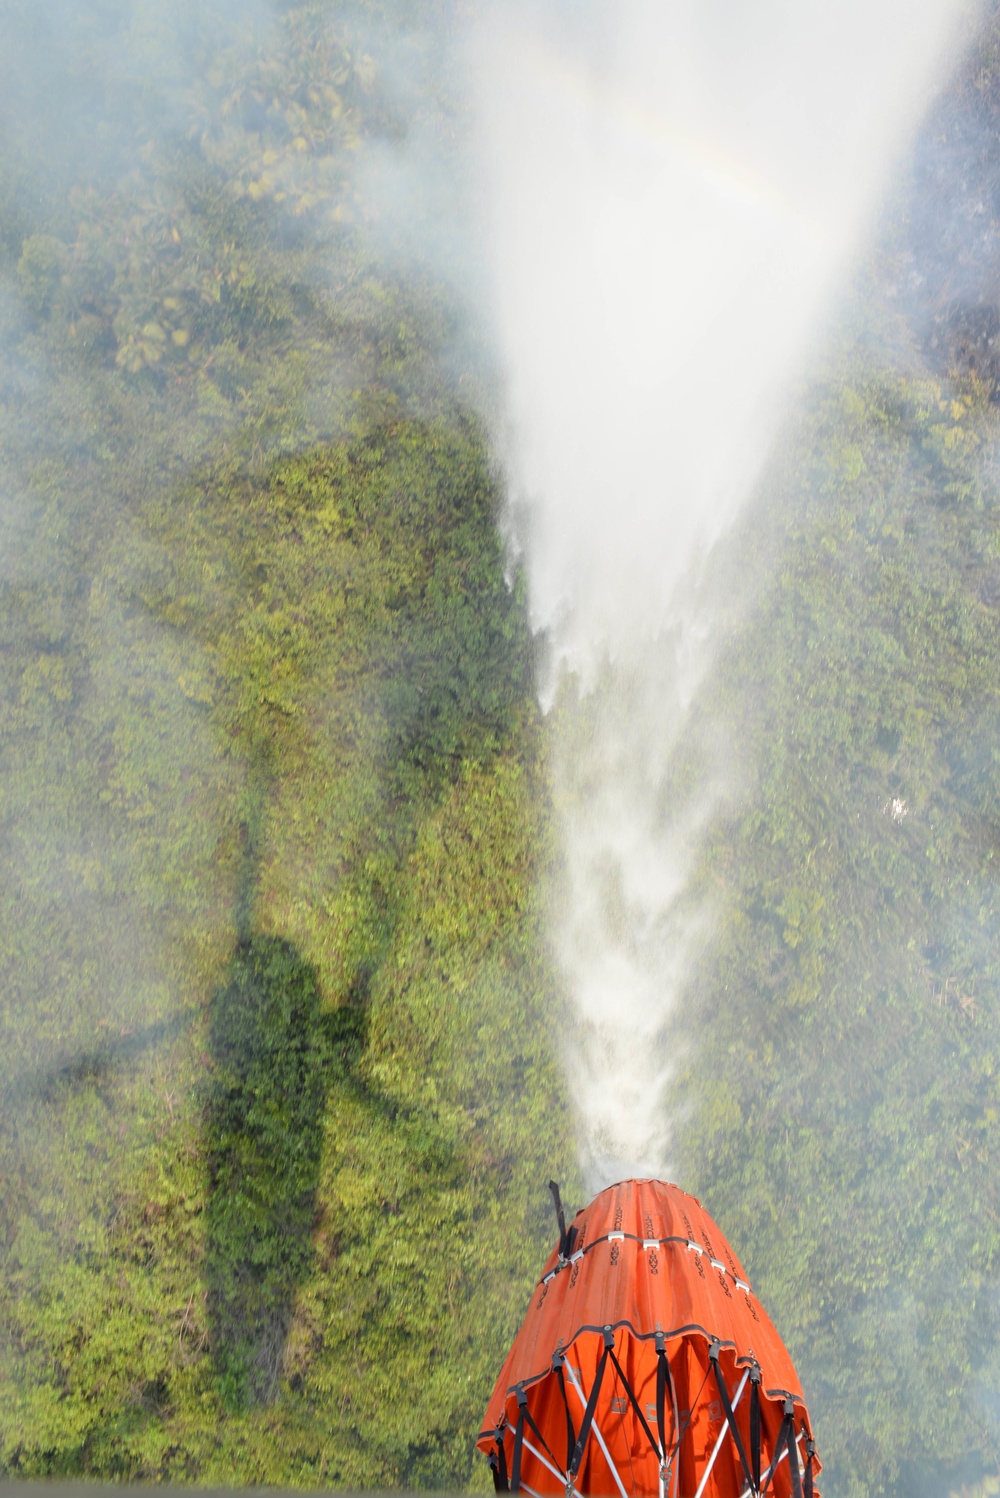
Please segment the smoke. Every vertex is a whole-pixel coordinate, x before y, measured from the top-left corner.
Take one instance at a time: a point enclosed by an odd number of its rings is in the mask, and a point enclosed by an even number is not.
[[[479,25],[471,51],[494,325],[508,392],[499,438],[515,499],[514,531],[526,554],[532,622],[547,644],[542,700],[551,710],[566,873],[555,913],[554,940],[572,998],[569,1071],[580,1111],[582,1153],[595,1187],[628,1171],[661,1173],[669,1162],[670,1132],[662,1095],[672,1071],[670,1021],[692,953],[711,916],[685,894],[705,823],[737,764],[734,750],[705,740],[701,764],[677,767],[672,755],[729,613],[712,589],[711,553],[752,491],[885,182],[961,32],[957,1],[740,5],[728,0],[631,1],[624,5],[525,5],[493,9]]]
[[[163,284],[163,244],[183,215],[182,195],[173,179],[157,195],[151,181],[193,129],[192,79],[205,70],[204,56],[237,35],[244,56],[251,54],[264,6],[127,3],[26,5],[10,0],[0,8],[5,33],[0,74],[0,447],[0,604],[4,610],[5,646],[0,688],[5,714],[0,766],[4,787],[3,876],[0,882],[0,967],[4,980],[4,1053],[0,1069],[0,1119],[5,1129],[22,1108],[25,1088],[43,1088],[52,1074],[160,1043],[192,1003],[173,951],[178,927],[208,926],[225,939],[226,902],[217,901],[218,832],[235,781],[206,721],[205,709],[178,681],[193,678],[201,652],[136,603],[159,562],[135,515],[168,473],[191,466],[206,450],[191,418],[170,394],[196,367],[178,342],[168,380],[124,390],[115,383],[115,354],[175,290]],[[205,791],[199,839],[177,837],[192,788]]]
[[[360,16],[253,0],[0,1],[0,134],[0,602],[6,626],[0,673],[0,774],[5,790],[0,883],[0,971],[5,979],[4,1052],[0,1064],[0,1124],[12,1115],[5,1101],[37,1077],[136,1033],[156,1039],[163,1019],[193,1013],[233,940],[248,774],[210,716],[220,679],[212,647],[164,615],[180,588],[205,602],[226,590],[216,578],[186,577],[191,559],[169,534],[167,496],[224,450],[248,467],[338,433],[353,390],[369,378],[356,355],[365,338],[330,334],[374,315],[336,258],[341,224],[358,225],[357,114],[377,140],[380,110],[401,133],[416,103],[404,86],[419,75],[403,37],[396,72],[373,85]],[[386,30],[371,31],[386,51]]]

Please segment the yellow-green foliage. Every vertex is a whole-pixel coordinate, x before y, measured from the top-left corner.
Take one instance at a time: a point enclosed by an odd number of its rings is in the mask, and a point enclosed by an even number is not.
[[[3,1450],[11,1470],[338,1483],[461,1481],[490,1377],[537,1263],[544,1169],[567,1154],[567,1125],[549,1039],[551,991],[538,928],[544,801],[523,609],[503,581],[492,494],[475,435],[463,424],[407,424],[282,463],[262,478],[220,484],[212,475],[146,507],[140,560],[99,585],[98,645],[113,612],[129,659],[101,662],[105,690],[66,697],[42,655],[24,669],[6,740],[15,826],[42,868],[40,888],[12,893],[8,938],[12,1033],[23,1036],[9,1090],[7,1300]],[[59,832],[13,797],[51,799],[61,770]],[[43,887],[61,864],[80,909],[67,911]],[[94,682],[90,614],[73,648]]]
[[[106,159],[85,139],[70,190],[47,189],[44,120],[21,119],[0,174],[0,272],[4,276],[0,713],[3,855],[0,887],[0,1472],[226,1482],[455,1485],[465,1482],[485,1398],[551,1235],[544,1181],[572,1169],[566,1097],[555,1059],[556,992],[540,932],[539,890],[550,855],[545,774],[523,597],[505,582],[495,491],[477,427],[455,403],[438,357],[452,322],[440,290],[386,275],[351,221],[364,216],[349,161],[359,141],[400,128],[379,89],[379,63],[318,5],[287,8],[274,28],[215,45],[211,7],[173,7],[170,26],[195,39],[166,91],[176,131],[155,127],[160,47],[149,7],[122,6],[114,35],[149,90],[105,95],[124,110]],[[45,65],[80,92],[105,64],[102,16],[67,8],[65,57],[47,30]]]
[[[960,1488],[951,1492],[948,1498],[995,1498],[1000,1492],[1000,1475],[992,1475],[987,1477],[980,1483],[962,1484]]]
[[[17,1127],[5,1146],[8,1226],[4,1454],[12,1470],[367,1483],[460,1481],[491,1372],[537,1262],[543,1171],[567,1152],[567,1130],[549,1039],[550,986],[538,931],[544,795],[524,608],[504,582],[493,492],[475,430],[458,420],[406,421],[282,462],[255,479],[213,469],[150,500],[118,527],[75,628],[49,653],[11,616],[24,666],[13,665],[3,764],[14,831],[39,872],[9,889],[6,991],[16,1049],[7,1110]]]
[[[681,1170],[730,1234],[796,1359],[816,1421],[827,1490],[853,1494],[944,1490],[997,1460],[990,1388],[995,1387],[996,1277],[1000,1254],[997,1121],[1000,1062],[996,873],[1000,720],[1000,626],[996,610],[1000,504],[991,458],[1000,435],[996,410],[973,385],[958,393],[851,356],[815,394],[770,489],[735,541],[743,575],[756,574],[756,599],[713,676],[711,697],[740,752],[742,784],[716,824],[701,870],[714,915],[712,950],[692,983],[689,1023],[697,1040],[680,1092],[689,1111],[679,1142]]]
[[[378,41],[387,12],[416,31],[434,4],[277,5],[267,27],[257,7],[149,0],[4,0],[0,77],[6,129],[0,183],[0,1473],[287,1485],[462,1485],[489,1387],[552,1233],[542,1182],[572,1172],[566,1090],[556,1065],[558,998],[540,927],[540,892],[551,857],[545,759],[520,582],[507,588],[483,437],[453,394],[465,377],[454,307],[426,272],[393,273],[373,250],[357,154],[406,135]],[[982,389],[904,376],[855,348],[821,387],[731,552],[751,600],[679,747],[662,814],[680,820],[724,742],[731,793],[706,842],[691,901],[714,919],[680,1024],[675,1173],[721,1220],[795,1354],[817,1425],[828,1493],[994,1492],[995,1448],[1000,1080],[996,883],[1000,822],[998,418]],[[868,309],[858,342],[915,352],[897,318]],[[446,141],[453,125],[431,90],[421,123]]]

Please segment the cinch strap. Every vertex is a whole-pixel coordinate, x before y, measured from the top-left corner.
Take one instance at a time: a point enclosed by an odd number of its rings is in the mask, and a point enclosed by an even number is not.
[[[513,1452],[510,1491],[516,1493],[520,1491],[520,1471],[523,1440],[524,1412],[525,1406],[520,1404],[515,1432]],[[523,1390],[518,1390],[519,1400]]]
[[[576,1435],[568,1400],[563,1369],[565,1360],[561,1353],[556,1352],[553,1359],[553,1366],[556,1373],[565,1411],[567,1430],[567,1451],[565,1467],[568,1471],[571,1462],[576,1442]]]
[[[798,1460],[798,1453],[794,1428],[794,1405],[790,1399],[785,1399],[784,1416],[775,1445],[771,1463],[764,1486],[764,1497],[773,1477],[784,1450],[787,1450],[790,1470],[793,1498],[803,1498]]]
[[[665,1399],[669,1370],[665,1349],[665,1338],[659,1331],[656,1336],[657,1368],[656,1409],[657,1429],[661,1459],[666,1450],[665,1431]]]
[[[754,1492],[759,1491],[759,1481],[756,1485],[737,1424],[733,1407],[719,1364],[720,1343],[716,1342],[709,1347],[709,1356],[711,1360],[717,1385],[729,1428],[740,1459],[746,1481]],[[795,1498],[802,1498],[799,1493]]]
[[[760,1395],[759,1390],[761,1374],[759,1366],[755,1365],[750,1370],[751,1387],[750,1398],[750,1454],[754,1493],[760,1493],[761,1443]],[[812,1498],[811,1491],[807,1498]]]
[[[608,1349],[608,1352],[631,1404],[654,1453],[662,1460],[663,1447],[662,1443],[658,1446],[642,1410],[617,1358],[613,1346]]]
[[[549,1181],[549,1188],[553,1198],[556,1211],[560,1235],[558,1250],[560,1260],[566,1261],[572,1252],[578,1230],[574,1226],[567,1230],[564,1211],[561,1201],[559,1185],[554,1181]]]
[[[803,1498],[800,1473],[798,1448],[795,1436],[794,1421],[794,1406],[792,1400],[785,1400],[785,1419],[788,1426],[787,1444],[788,1450],[788,1459],[791,1472],[793,1498]]]
[[[679,1426],[676,1391],[666,1352],[666,1338],[659,1330],[656,1334],[657,1370],[656,1411],[661,1467],[665,1463],[669,1465],[679,1456],[681,1441]],[[668,1459],[665,1432],[665,1400],[668,1387],[671,1395],[671,1409],[673,1433],[676,1443]]]
[[[578,1471],[594,1417],[609,1353],[613,1348],[614,1339],[609,1327],[604,1330],[604,1348],[597,1366],[594,1382],[586,1405],[582,1423],[567,1473],[568,1478],[572,1483]]]
[[[523,1424],[527,1423],[551,1459],[554,1465],[558,1466],[557,1461],[541,1431],[534,1420],[527,1403],[527,1395],[522,1385],[516,1390],[519,1408],[518,1423],[518,1429],[521,1433],[520,1439],[516,1434],[515,1441],[523,1440]],[[516,1465],[519,1479],[519,1462],[515,1456]]]
[[[497,1449],[497,1455],[491,1459],[490,1464],[493,1469],[494,1487],[496,1492],[508,1492],[509,1488],[504,1441],[504,1430],[499,1426],[494,1433],[494,1439]]]

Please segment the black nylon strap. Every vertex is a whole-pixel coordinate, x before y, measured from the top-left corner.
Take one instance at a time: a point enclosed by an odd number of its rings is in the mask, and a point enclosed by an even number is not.
[[[552,1361],[556,1373],[565,1411],[567,1430],[567,1443],[566,1468],[568,1472],[576,1442],[576,1435],[568,1400],[563,1369],[565,1361],[561,1354],[557,1353]]]
[[[613,1346],[613,1337],[610,1331],[605,1331],[605,1346],[598,1363],[594,1382],[587,1402],[583,1419],[572,1457],[568,1467],[567,1475],[571,1480],[576,1478],[592,1424],[608,1359],[609,1351]]]
[[[549,1189],[552,1195],[557,1217],[559,1232],[559,1252],[560,1258],[566,1258],[567,1234],[564,1210],[562,1206],[559,1185],[552,1179],[549,1183]]]
[[[657,1358],[656,1393],[656,1414],[661,1478],[668,1476],[679,1459],[681,1439],[679,1428],[676,1393],[666,1351],[666,1338],[658,1329],[655,1342]],[[676,1447],[668,1452],[665,1429],[666,1395],[668,1386],[671,1394],[671,1412],[673,1436],[676,1440]],[[673,1484],[676,1491],[676,1476]]]
[[[751,1383],[749,1432],[750,1436],[750,1455],[754,1493],[759,1493],[761,1473],[761,1422],[759,1385],[760,1381],[760,1369],[754,1366],[750,1372]]]
[[[777,1466],[781,1458],[787,1438],[787,1420],[783,1420],[773,1449],[771,1461],[766,1476],[760,1498],[765,1498],[769,1488]]]
[[[653,1451],[656,1456],[660,1457],[662,1448],[658,1446],[647,1421],[628,1380],[621,1367],[613,1347],[611,1347],[608,1352],[631,1404]]]
[[[746,1482],[755,1491],[751,1469],[737,1424],[733,1407],[719,1364],[719,1343],[714,1343],[708,1351],[711,1360],[720,1397],[729,1427],[743,1470]]]
[[[787,1440],[788,1450],[788,1458],[791,1474],[793,1498],[803,1498],[799,1465],[799,1458],[798,1447],[795,1436],[794,1419],[794,1407],[790,1401],[786,1401],[786,1418],[789,1428]]]
[[[515,1432],[513,1452],[510,1491],[515,1493],[520,1492],[521,1460],[523,1441],[524,1415],[525,1406],[520,1406]]]
[[[804,1498],[813,1498],[815,1443],[811,1440],[806,1442],[807,1457],[803,1487]]]
[[[494,1434],[494,1438],[497,1448],[496,1465],[494,1469],[494,1484],[496,1491],[507,1492],[509,1488],[504,1439],[504,1431],[499,1427]]]
[[[778,1436],[774,1449],[771,1463],[768,1471],[761,1498],[765,1498],[783,1452],[787,1448],[791,1463],[791,1449],[794,1445],[794,1428],[792,1416],[786,1413],[779,1430]],[[797,1466],[797,1460],[794,1464],[793,1488],[798,1489]],[[796,1493],[796,1498],[801,1498],[800,1494]]]
[[[669,1369],[662,1334],[657,1334],[657,1373],[656,1396],[656,1414],[660,1456],[662,1461],[666,1452],[665,1427],[665,1403],[666,1387],[669,1376]]]
[[[527,1396],[523,1389],[518,1389],[519,1418],[523,1418],[536,1436],[555,1466],[558,1467],[558,1463],[545,1438],[536,1423],[527,1405]]]
[[[549,1181],[549,1189],[553,1197],[560,1234],[558,1250],[560,1260],[567,1260],[572,1252],[577,1233],[575,1226],[571,1226],[567,1229],[564,1210],[562,1205],[559,1187],[555,1181]]]

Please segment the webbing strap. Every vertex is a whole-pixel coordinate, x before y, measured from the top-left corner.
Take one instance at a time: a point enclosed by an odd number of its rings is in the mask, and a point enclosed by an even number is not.
[[[795,1437],[793,1414],[789,1413],[786,1418],[789,1426],[789,1431],[787,1439],[788,1451],[788,1459],[791,1473],[793,1498],[803,1498],[799,1464],[798,1446]]]
[[[665,1347],[665,1339],[662,1333],[657,1333],[656,1340],[657,1362],[657,1389],[656,1396],[657,1426],[660,1443],[661,1477],[667,1477],[677,1461],[678,1465],[674,1475],[674,1489],[676,1493],[679,1480],[679,1457],[682,1438],[680,1427],[676,1390]],[[668,1452],[665,1433],[665,1400],[668,1387],[671,1395],[671,1408],[672,1430],[676,1445]]]
[[[494,1438],[497,1449],[494,1468],[494,1482],[495,1490],[499,1492],[509,1492],[509,1487],[504,1440],[504,1431],[499,1426],[494,1433]]]
[[[662,1445],[658,1446],[647,1421],[628,1380],[622,1369],[612,1345],[608,1350],[609,1354],[632,1406],[653,1451],[657,1457],[661,1457]]]
[[[572,1481],[577,1475],[594,1417],[609,1353],[613,1346],[613,1334],[608,1330],[604,1332],[605,1345],[598,1363],[594,1381],[586,1406],[580,1430],[567,1471],[568,1478]]]
[[[791,1400],[786,1400],[784,1417],[781,1424],[763,1491],[762,1498],[766,1498],[767,1491],[783,1453],[787,1449],[794,1498],[802,1498],[801,1485],[798,1463],[798,1456],[794,1428],[794,1407]]]
[[[787,1441],[789,1422],[786,1416],[781,1423],[772,1454],[771,1462],[768,1469],[762,1492],[761,1498],[765,1498],[772,1479],[781,1457]]]
[[[519,1410],[515,1433],[512,1460],[510,1491],[515,1493],[520,1492],[521,1461],[523,1442],[523,1434],[525,1406],[521,1405]],[[519,1390],[519,1394],[524,1391]]]
[[[750,1455],[754,1493],[759,1493],[761,1473],[761,1419],[759,1386],[761,1377],[759,1367],[752,1367],[750,1373],[751,1382],[749,1427],[750,1439]],[[813,1498],[810,1492],[807,1498]]]
[[[567,1229],[564,1210],[562,1205],[559,1187],[555,1181],[549,1181],[549,1188],[552,1195],[556,1211],[560,1237],[558,1248],[559,1258],[563,1261],[568,1260],[578,1233],[574,1225]]]
[[[568,1472],[576,1442],[576,1435],[567,1395],[563,1369],[565,1360],[561,1354],[557,1353],[552,1360],[565,1409],[567,1432],[567,1450],[565,1466]]]
[[[715,1342],[709,1347],[709,1354],[715,1374],[715,1379],[728,1424],[743,1470],[746,1481],[753,1491],[757,1491],[751,1469],[737,1424],[734,1410],[719,1363],[719,1343]],[[801,1498],[800,1494],[795,1498]]]
[[[661,1463],[664,1459],[667,1448],[665,1434],[665,1398],[670,1372],[665,1350],[665,1341],[662,1333],[657,1332],[656,1341],[657,1363],[656,1410],[657,1430]]]
[[[524,1420],[530,1427],[551,1459],[554,1465],[558,1466],[558,1462],[550,1448],[547,1441],[536,1423],[528,1407],[526,1391],[520,1386],[517,1391],[519,1410],[519,1421]]]
[[[803,1487],[804,1498],[813,1498],[815,1443],[811,1440],[806,1442],[807,1457]]]

